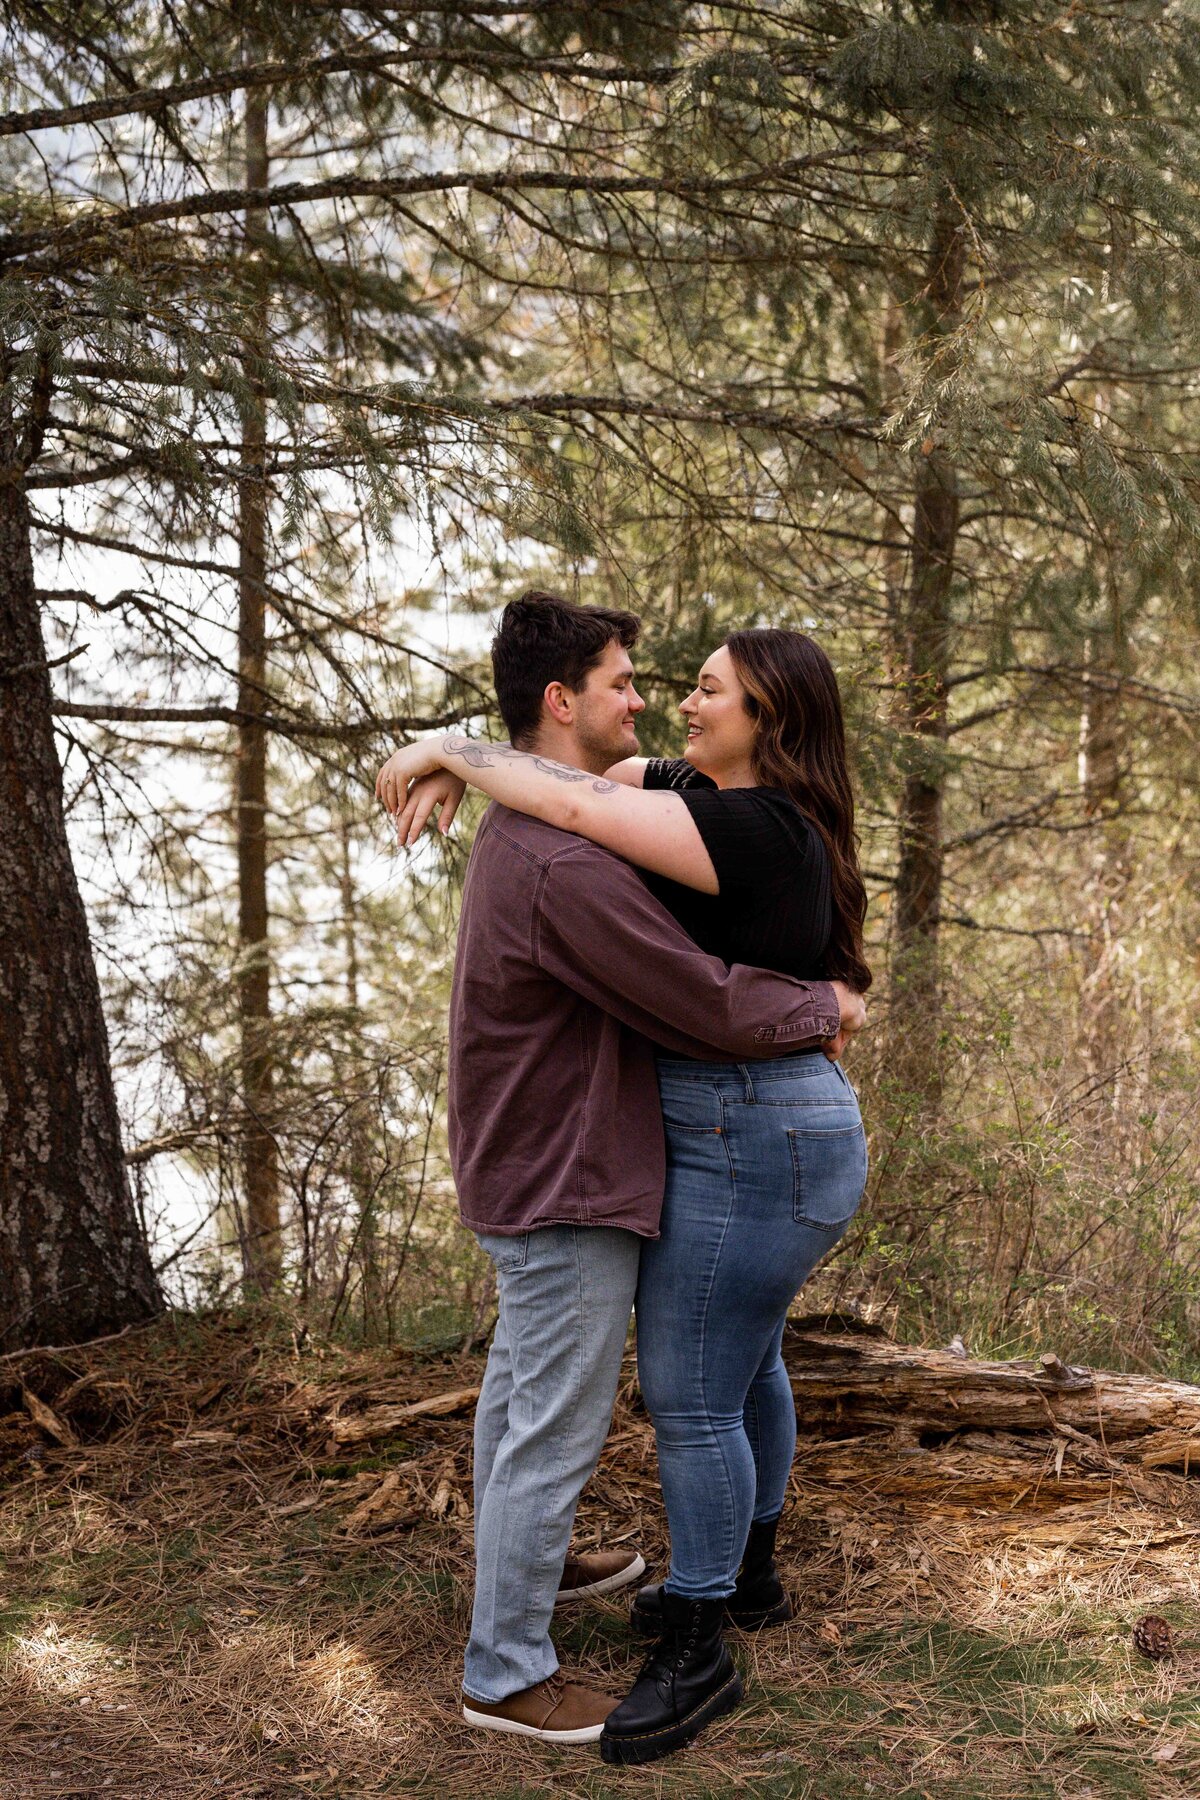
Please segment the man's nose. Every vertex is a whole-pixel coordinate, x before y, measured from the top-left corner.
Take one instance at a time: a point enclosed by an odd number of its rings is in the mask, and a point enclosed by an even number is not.
[[[646,709],[647,703],[632,685],[627,692],[627,705],[630,712],[636,714]]]

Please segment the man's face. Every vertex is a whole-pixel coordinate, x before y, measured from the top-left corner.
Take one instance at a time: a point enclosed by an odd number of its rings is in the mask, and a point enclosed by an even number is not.
[[[574,727],[581,765],[600,771],[639,752],[635,720],[647,705],[635,689],[633,666],[627,650],[614,641],[608,645],[600,661],[588,673],[583,688],[573,693]]]

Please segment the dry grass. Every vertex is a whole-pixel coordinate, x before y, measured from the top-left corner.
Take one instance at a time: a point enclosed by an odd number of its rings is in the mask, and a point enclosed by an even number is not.
[[[91,1352],[18,1364],[19,1373],[80,1440],[72,1449],[50,1445],[10,1385],[0,1429],[0,1794],[4,1800],[276,1800],[365,1800],[389,1794],[604,1800],[633,1793],[673,1800],[861,1800],[874,1794],[944,1800],[1099,1800],[1200,1794],[1200,1486],[1177,1476],[1056,1471],[1052,1447],[972,1434],[928,1450],[903,1435],[802,1443],[783,1548],[800,1615],[791,1628],[734,1644],[749,1682],[750,1704],[688,1751],[644,1771],[609,1772],[590,1749],[565,1753],[467,1732],[455,1714],[459,1656],[470,1602],[469,1415],[413,1420],[403,1436],[349,1457],[329,1449],[329,1414],[471,1385],[481,1361],[302,1352],[276,1332],[257,1345],[245,1324],[174,1322]],[[651,1434],[630,1386],[623,1394],[604,1461],[579,1513],[579,1543],[636,1539],[654,1563],[664,1551]],[[556,1629],[563,1664],[619,1692],[639,1660],[620,1605],[594,1605]],[[1170,1664],[1144,1663],[1129,1644],[1132,1620],[1151,1609],[1174,1621],[1181,1651]]]

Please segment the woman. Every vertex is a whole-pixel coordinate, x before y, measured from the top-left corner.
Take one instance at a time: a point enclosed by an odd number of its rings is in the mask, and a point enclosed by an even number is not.
[[[654,1426],[671,1537],[671,1566],[663,1587],[642,1590],[634,1610],[635,1627],[662,1634],[631,1693],[607,1722],[600,1747],[608,1762],[643,1762],[674,1748],[740,1699],[740,1683],[720,1634],[724,1616],[753,1629],[788,1619],[792,1610],[774,1569],[773,1549],[795,1447],[795,1409],[780,1350],[788,1307],[815,1265],[846,1231],[866,1186],[866,1145],[856,1097],[839,1065],[815,1050],[747,1066],[658,1060],[669,1169],[660,1239],[643,1245],[637,1300],[639,1371]],[[438,804],[444,831],[463,791],[455,779],[419,780],[436,764],[505,803],[594,840],[648,871],[651,886],[703,949],[724,959],[763,966],[803,979],[841,979],[862,993],[872,980],[861,949],[865,894],[858,868],[840,699],[832,665],[811,638],[785,630],[736,632],[707,660],[682,710],[688,726],[683,760],[623,760],[598,780],[533,755],[456,738],[431,739],[397,753],[380,776],[379,791],[396,815],[400,841],[412,844]]]

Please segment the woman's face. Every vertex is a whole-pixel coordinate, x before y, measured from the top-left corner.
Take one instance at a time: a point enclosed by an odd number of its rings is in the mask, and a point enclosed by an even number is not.
[[[696,687],[680,706],[688,725],[685,759],[721,785],[747,785],[753,782],[752,758],[756,727],[745,707],[745,693],[728,650],[724,645],[709,656],[700,673]]]

